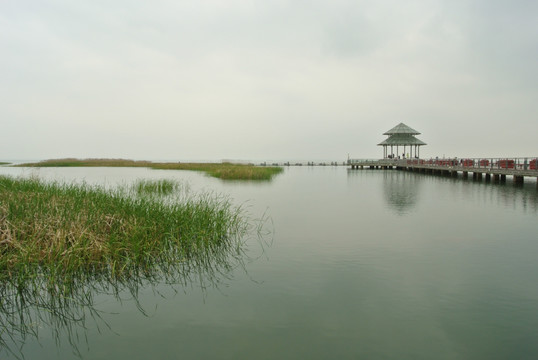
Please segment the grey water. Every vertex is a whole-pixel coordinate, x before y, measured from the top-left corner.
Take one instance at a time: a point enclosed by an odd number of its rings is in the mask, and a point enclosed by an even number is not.
[[[99,311],[100,319],[86,321],[74,338],[64,331],[56,335],[46,322],[37,322],[38,336],[27,336],[21,351],[26,359],[76,359],[74,345],[83,359],[391,359],[538,359],[538,194],[535,181],[520,187],[396,171],[370,170],[350,170],[343,167],[291,167],[269,182],[230,182],[211,178],[195,172],[121,168],[58,168],[30,169],[1,167],[0,174],[31,176],[67,181],[81,181],[108,186],[149,178],[170,178],[187,182],[194,191],[213,191],[227,195],[238,205],[243,206],[253,218],[267,218],[265,239],[251,238],[245,244],[247,256],[243,264],[208,285],[197,281],[173,285],[162,283],[140,288],[135,299],[128,291],[116,296],[96,293],[93,307]],[[13,356],[0,350],[0,358]]]

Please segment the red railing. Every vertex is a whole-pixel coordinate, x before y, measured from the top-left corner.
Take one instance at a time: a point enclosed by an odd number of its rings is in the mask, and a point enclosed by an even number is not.
[[[417,166],[421,165],[428,166],[454,168],[467,168],[471,171],[477,168],[492,170],[497,169],[507,169],[527,171],[534,171],[538,172],[538,157],[519,157],[515,158],[464,158],[460,159],[456,158],[404,159],[383,159],[379,160],[367,159],[348,159],[347,164],[352,165],[379,166]]]
[[[438,158],[426,160],[408,160],[415,164],[423,164],[435,166],[446,167],[480,168],[495,169],[533,170],[538,170],[538,157],[532,158],[519,158],[469,158],[459,159],[455,158],[451,159],[440,159]]]

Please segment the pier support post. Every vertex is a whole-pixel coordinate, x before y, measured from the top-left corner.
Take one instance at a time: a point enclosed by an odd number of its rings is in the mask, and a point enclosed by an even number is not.
[[[463,174],[463,179],[468,179],[468,173],[469,172],[465,171],[461,174]]]
[[[500,175],[500,182],[502,183],[506,183],[506,175]]]
[[[487,173],[486,173],[485,177],[485,181],[488,182],[492,181],[491,180],[491,174]]]
[[[499,183],[500,179],[500,178],[499,174],[495,174],[494,173],[493,178],[494,183]]]
[[[523,176],[519,176],[515,175],[513,177],[514,184],[517,185],[523,185],[524,181],[524,177]]]

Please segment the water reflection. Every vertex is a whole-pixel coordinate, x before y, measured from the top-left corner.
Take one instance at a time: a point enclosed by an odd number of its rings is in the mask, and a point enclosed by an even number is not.
[[[502,184],[480,183],[469,183],[470,186],[466,186],[462,192],[466,198],[481,201],[484,205],[497,206],[513,210],[520,210],[525,213],[529,212],[538,212],[538,192],[536,189],[536,184],[529,183],[522,186],[515,186],[510,183]]]
[[[464,200],[482,204],[484,206],[488,206],[499,207],[507,209],[521,211],[525,214],[529,212],[534,213],[538,212],[538,191],[536,181],[528,181],[523,185],[514,185],[509,178],[506,183],[480,182],[458,178],[451,178],[419,174],[415,176],[427,177],[433,181],[438,182],[445,182],[452,183],[451,192],[452,196],[456,196]]]
[[[425,183],[451,183],[450,194],[455,197],[481,203],[486,206],[500,206],[508,209],[534,213],[538,212],[538,190],[536,181],[529,181],[522,185],[516,186],[509,180],[504,185],[490,182],[479,182],[458,178],[454,178],[394,170],[348,170],[348,176],[372,177],[383,177],[383,195],[389,209],[400,216],[410,214],[420,201],[421,186]]]
[[[417,174],[401,171],[383,171],[383,187],[385,200],[389,206],[396,214],[401,216],[409,213],[417,204],[422,177],[415,175]]]
[[[379,170],[375,169],[353,170],[347,170],[348,179],[359,178],[363,181],[367,179],[371,182],[381,187],[381,191],[388,208],[398,216],[402,216],[411,212],[416,206],[419,200],[419,195],[421,184],[424,178],[418,174],[403,171],[393,170]],[[380,180],[382,177],[382,183]]]
[[[98,303],[105,297],[119,303],[134,302],[137,308],[143,315],[147,315],[139,300],[140,292],[152,289],[155,294],[162,296],[162,289],[169,288],[176,292],[196,288],[201,289],[202,293],[208,288],[218,288],[225,282],[232,279],[234,271],[239,268],[246,273],[245,262],[249,258],[243,250],[243,245],[231,244],[211,250],[211,255],[189,259],[179,263],[157,262],[150,268],[137,268],[120,278],[112,277],[108,271],[74,274],[67,279],[51,278],[49,274],[43,273],[35,277],[22,278],[11,274],[1,274],[4,280],[0,281],[0,353],[17,358],[24,358],[24,345],[31,341],[39,341],[42,336],[39,331],[49,331],[58,348],[68,343],[75,355],[81,358],[80,346],[89,347],[87,332],[91,329],[114,331],[107,323],[103,315],[111,315],[99,309]]]

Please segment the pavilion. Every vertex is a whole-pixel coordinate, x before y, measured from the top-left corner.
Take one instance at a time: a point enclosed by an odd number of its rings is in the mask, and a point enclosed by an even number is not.
[[[383,146],[383,158],[397,158],[399,153],[400,147],[403,147],[403,157],[419,158],[420,147],[427,144],[416,138],[415,135],[419,135],[420,133],[406,125],[401,123],[383,134],[389,137],[377,145],[379,146]],[[406,149],[409,149],[409,153],[406,153]],[[394,153],[394,149],[396,149],[396,153]]]

